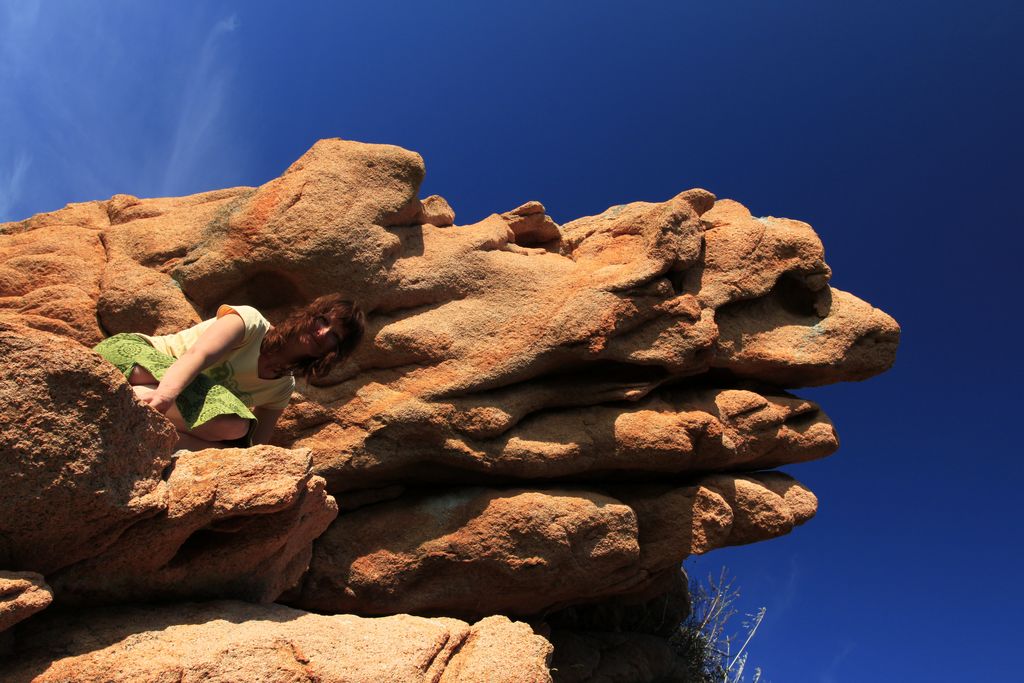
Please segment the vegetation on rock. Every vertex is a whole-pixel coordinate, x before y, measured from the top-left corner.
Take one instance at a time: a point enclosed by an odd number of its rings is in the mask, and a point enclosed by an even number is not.
[[[739,613],[736,606],[741,591],[723,566],[717,578],[709,574],[705,583],[692,578],[690,584],[691,611],[669,640],[670,646],[683,661],[688,680],[697,683],[742,683],[747,670],[748,646],[765,616],[766,608],[762,607],[752,614],[743,614],[740,631],[731,630]],[[749,683],[759,683],[763,674],[760,668],[755,668]]]

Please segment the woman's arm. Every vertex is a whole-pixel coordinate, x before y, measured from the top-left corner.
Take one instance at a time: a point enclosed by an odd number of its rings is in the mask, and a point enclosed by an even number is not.
[[[225,357],[232,348],[238,346],[244,338],[245,324],[240,316],[233,314],[219,318],[215,323],[202,333],[196,343],[190,348],[168,368],[155,391],[143,400],[162,413],[171,407],[177,397],[201,371],[215,364]]]
[[[284,409],[280,409],[263,407],[254,407],[253,412],[259,422],[253,436],[253,444],[265,444],[270,443],[276,424]]]

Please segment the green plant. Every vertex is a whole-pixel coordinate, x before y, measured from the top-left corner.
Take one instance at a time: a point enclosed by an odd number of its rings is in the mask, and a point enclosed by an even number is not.
[[[766,610],[763,606],[753,614],[747,614],[741,622],[742,630],[737,633],[726,633],[727,623],[738,614],[735,605],[741,593],[723,567],[717,579],[709,574],[706,584],[690,579],[691,612],[668,641],[684,664],[688,680],[698,683],[742,683],[748,654],[746,649],[764,618]],[[760,683],[762,675],[761,668],[755,668],[750,683]]]

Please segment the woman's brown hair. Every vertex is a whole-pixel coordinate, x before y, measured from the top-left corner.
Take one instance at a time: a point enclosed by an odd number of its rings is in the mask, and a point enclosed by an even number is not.
[[[288,370],[293,374],[302,375],[308,381],[326,376],[334,367],[347,359],[358,345],[365,331],[365,315],[358,305],[344,298],[339,294],[330,294],[319,297],[304,307],[294,312],[267,333],[260,348],[269,353],[277,352],[291,338],[312,337],[316,329],[324,322],[339,335],[339,341],[336,348],[322,356],[305,358],[293,364]]]

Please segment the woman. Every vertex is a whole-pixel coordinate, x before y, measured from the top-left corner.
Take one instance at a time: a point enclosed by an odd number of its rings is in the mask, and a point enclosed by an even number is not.
[[[358,306],[336,294],[322,296],[273,327],[254,307],[221,305],[215,317],[175,334],[158,337],[125,332],[106,339],[93,349],[116,366],[127,378],[138,398],[169,418],[178,431],[177,449],[197,450],[204,448],[269,443],[277,421],[287,405],[295,385],[295,374],[310,379],[324,376],[353,352],[364,332],[365,318]]]

